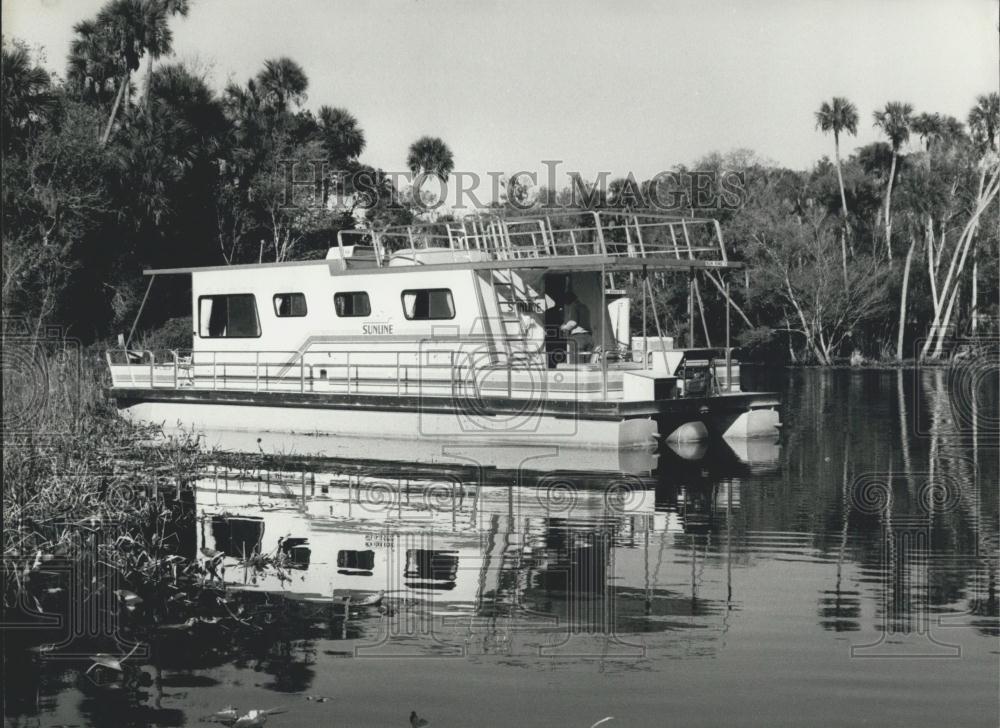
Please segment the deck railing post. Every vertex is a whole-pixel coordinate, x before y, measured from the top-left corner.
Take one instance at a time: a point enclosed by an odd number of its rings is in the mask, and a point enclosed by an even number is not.
[[[728,305],[730,292],[730,284],[727,276],[724,283],[725,295],[727,300],[726,311],[726,318],[725,322],[726,328],[725,344],[726,348],[726,391],[732,392],[732,362],[731,347],[730,312],[731,306]]]
[[[596,231],[601,255],[607,255],[607,249],[599,213],[595,211],[591,213],[595,219]]]
[[[639,244],[640,252],[643,257],[645,257],[646,253],[644,245],[644,241],[641,229],[641,226],[638,220],[638,216],[633,214],[633,220],[635,224],[637,237]]]
[[[255,353],[255,392],[259,392],[260,386],[260,375],[259,371],[260,363],[260,352],[258,349]]]
[[[305,354],[303,351],[300,355],[300,392],[304,394],[305,388],[305,369],[304,358]]]
[[[607,362],[608,358],[607,345],[607,329],[606,322],[608,318],[607,313],[607,305],[606,296],[607,290],[602,280],[601,293],[601,309],[602,313],[601,322],[601,353],[602,375],[602,399],[607,401]],[[604,266],[602,266],[602,278],[603,280],[605,270]]]
[[[728,258],[725,247],[721,226],[718,220],[713,220],[714,225],[721,254],[723,261],[728,262]]]
[[[694,320],[694,269],[690,268],[688,277],[688,348],[694,348],[695,335]]]

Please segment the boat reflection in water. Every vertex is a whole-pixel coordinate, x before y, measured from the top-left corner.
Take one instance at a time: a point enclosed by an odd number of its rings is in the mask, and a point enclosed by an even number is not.
[[[509,651],[518,638],[533,651],[589,650],[595,647],[579,636],[597,639],[605,654],[639,654],[643,648],[615,635],[665,631],[680,624],[710,636],[721,632],[731,588],[725,583],[702,584],[699,561],[719,558],[719,541],[705,542],[704,535],[726,533],[740,502],[740,475],[750,468],[731,450],[700,463],[673,453],[631,453],[632,472],[559,468],[569,463],[598,465],[582,453],[491,448],[480,453],[457,447],[434,463],[402,463],[341,459],[308,460],[293,470],[213,468],[195,483],[201,558],[221,558],[226,581],[241,589],[281,593],[294,599],[343,606],[339,613],[355,623],[372,651],[454,648],[462,653]],[[758,443],[754,458],[775,462],[776,452],[767,458]],[[275,568],[248,568],[264,559]],[[660,474],[665,468],[674,476],[669,482]],[[489,454],[487,463],[476,462],[477,456]]]

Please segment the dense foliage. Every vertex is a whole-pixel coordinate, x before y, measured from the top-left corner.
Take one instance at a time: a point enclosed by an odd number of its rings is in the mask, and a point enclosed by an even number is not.
[[[320,102],[315,113],[304,107],[310,83],[302,68],[288,57],[265,59],[255,77],[216,91],[194,67],[170,61],[173,17],[188,12],[187,0],[110,0],[94,19],[77,24],[64,76],[51,76],[20,42],[5,42],[3,50],[3,313],[39,328],[54,323],[83,341],[100,341],[129,330],[145,291],[142,268],[288,260],[321,256],[345,227],[407,223],[421,216],[442,220],[440,212],[420,212],[387,174],[360,161],[367,140],[358,120],[348,110]],[[762,356],[827,363],[850,355],[879,359],[942,356],[953,346],[955,332],[990,332],[997,317],[997,278],[1000,99],[994,93],[977,99],[965,122],[935,113],[916,113],[910,104],[891,101],[869,118],[886,140],[845,153],[841,145],[864,122],[849,99],[836,97],[816,112],[817,133],[831,133],[835,155],[804,171],[784,169],[745,152],[708,156],[687,169],[744,174],[745,184],[737,205],[705,211],[681,194],[680,213],[710,214],[721,219],[733,257],[748,264],[748,275],[730,275],[735,340]],[[698,280],[697,338],[717,345],[726,307],[721,277],[705,275]],[[448,179],[454,168],[452,152],[439,138],[421,136],[410,148],[406,163],[414,175]],[[162,284],[145,310],[141,328],[152,329],[189,312],[187,282],[180,278]],[[618,179],[588,202],[605,207],[642,210],[650,186],[670,185],[662,179],[641,182]],[[674,334],[686,317],[687,284],[657,279],[655,296]],[[545,192],[535,204],[542,207],[566,196],[566,190]],[[292,203],[288,205],[288,160],[295,160]],[[524,190],[511,186],[506,194],[526,197]],[[493,204],[511,211],[511,198]]]

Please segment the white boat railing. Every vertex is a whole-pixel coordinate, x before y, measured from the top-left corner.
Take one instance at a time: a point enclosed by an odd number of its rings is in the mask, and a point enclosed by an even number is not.
[[[447,250],[479,253],[487,260],[503,261],[539,258],[557,258],[590,255],[637,258],[666,257],[678,260],[729,262],[720,224],[713,218],[688,218],[621,211],[578,211],[574,212],[557,212],[525,218],[510,218],[494,215],[469,216],[459,221],[421,224],[372,230],[343,230],[338,233],[338,247],[345,258],[344,245],[371,250],[377,266],[385,267],[394,254],[423,250]]]
[[[307,393],[413,396],[442,396],[480,401],[485,397],[571,399],[577,398],[611,400],[622,398],[622,373],[660,368],[660,359],[649,355],[645,365],[639,361],[610,362],[607,356],[591,364],[565,365],[550,369],[543,357],[474,349],[423,348],[407,350],[361,349],[330,351],[135,350],[113,349],[105,352],[114,388]],[[739,391],[739,364],[734,371],[728,352],[722,351],[726,364],[698,349],[697,358],[680,357],[676,371],[661,373],[681,381],[680,396],[700,396]]]
[[[459,397],[480,399],[484,396],[534,397],[553,388],[565,390],[562,396],[569,397],[574,394],[570,386],[557,386],[577,379],[568,377],[566,370],[551,371],[553,383],[542,359],[518,353],[492,352],[480,349],[471,350],[439,349],[408,350],[360,349],[333,351],[163,351],[114,349],[106,352],[113,386],[119,388],[188,389],[194,390],[389,395],[417,395]],[[608,391],[606,367],[592,365],[586,368],[591,388],[600,381],[599,393],[604,397]]]

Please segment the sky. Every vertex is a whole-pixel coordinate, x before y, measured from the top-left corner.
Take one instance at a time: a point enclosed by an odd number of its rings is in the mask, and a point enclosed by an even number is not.
[[[998,0],[656,0],[621,3],[589,1],[455,0],[193,0],[190,16],[173,20],[176,58],[200,66],[219,90],[229,80],[245,82],[270,58],[287,54],[302,65],[310,79],[307,107],[344,106],[358,118],[369,141],[362,161],[389,170],[403,170],[408,145],[424,133],[442,137],[454,152],[455,168],[480,174],[543,169],[543,160],[560,160],[559,175],[575,170],[588,180],[605,170],[616,176],[632,172],[639,180],[681,163],[689,165],[709,152],[748,148],[767,160],[802,170],[832,151],[832,140],[815,129],[814,113],[824,99],[845,95],[857,105],[860,117],[858,137],[844,142],[848,150],[878,139],[871,113],[891,100],[910,101],[918,111],[938,111],[964,120],[977,95],[998,89]],[[94,16],[104,0],[3,0],[3,34],[44,48],[49,68],[62,73],[74,22]]]

